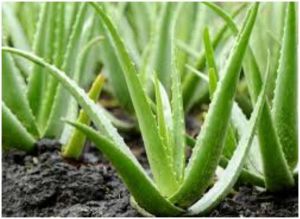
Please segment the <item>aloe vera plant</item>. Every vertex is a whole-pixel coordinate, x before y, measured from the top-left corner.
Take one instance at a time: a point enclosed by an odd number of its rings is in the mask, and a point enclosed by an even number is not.
[[[75,118],[77,114],[78,103],[69,101],[70,97],[54,78],[44,73],[45,69],[22,60],[16,59],[8,54],[3,54],[2,58],[3,68],[3,96],[2,101],[5,112],[6,119],[11,119],[10,124],[18,130],[15,134],[10,130],[9,125],[3,125],[4,141],[7,147],[16,147],[27,151],[31,151],[35,148],[34,143],[39,139],[45,137],[52,137],[59,138],[64,127],[64,123],[60,119],[71,108],[75,109]],[[11,42],[15,48],[25,49],[26,51],[31,50],[36,54],[46,59],[47,61],[68,72],[75,72],[70,77],[74,78],[78,83],[82,83],[85,69],[84,67],[90,48],[104,38],[98,37],[91,40],[82,33],[80,29],[84,28],[87,33],[91,32],[90,18],[87,17],[87,8],[85,4],[75,3],[76,4],[54,3],[47,3],[37,4],[38,14],[36,28],[31,28],[29,35],[35,35],[31,40],[27,40],[26,34],[20,34],[22,27],[18,18],[13,15],[13,8],[11,4],[6,3],[4,9],[5,13],[4,18],[7,23],[13,20],[14,26],[11,28],[7,26],[7,34],[3,39],[4,46]],[[65,13],[69,7],[78,9],[75,15]],[[23,137],[28,140],[21,141]],[[20,138],[15,145],[16,139]],[[23,41],[17,38],[22,37]],[[19,138],[17,134],[21,134]]]
[[[86,7],[93,8],[101,21],[120,65],[129,93],[138,122],[145,145],[146,151],[153,177],[150,178],[129,149],[122,138],[113,125],[103,109],[98,107],[78,85],[75,81],[70,78],[71,68],[66,73],[38,56],[28,52],[13,48],[3,47],[3,53],[10,53],[27,59],[41,67],[61,84],[65,89],[69,91],[100,131],[94,130],[88,126],[81,123],[73,122],[68,122],[82,132],[95,143],[97,147],[106,155],[116,169],[134,198],[132,202],[137,209],[141,208],[152,215],[167,216],[205,214],[221,201],[224,196],[228,193],[242,170],[246,155],[250,147],[259,118],[265,103],[265,96],[267,88],[266,83],[262,88],[249,123],[249,129],[241,138],[222,178],[205,193],[209,186],[222,154],[226,131],[230,122],[230,116],[241,67],[243,59],[255,21],[258,9],[258,2],[249,9],[242,28],[235,40],[235,44],[227,61],[223,76],[217,84],[206,120],[194,146],[191,157],[186,166],[185,148],[186,144],[185,139],[183,102],[181,95],[181,82],[178,70],[178,56],[175,37],[176,22],[182,8],[181,4],[177,5],[175,14],[171,24],[170,44],[171,88],[171,102],[169,103],[167,92],[158,77],[154,78],[154,82],[156,101],[156,117],[153,113],[148,95],[142,86],[139,76],[125,45],[112,21],[103,8],[96,3],[89,3]]]
[[[296,21],[295,3],[289,3],[286,8],[283,37],[281,44],[281,51],[278,69],[276,75],[273,71],[272,76],[277,75],[272,110],[271,105],[267,103],[263,110],[261,120],[258,124],[258,137],[259,141],[252,146],[253,151],[249,154],[252,160],[248,167],[254,166],[253,170],[263,176],[265,181],[265,187],[269,190],[275,192],[285,190],[296,185],[293,178],[294,169],[298,160],[297,131],[297,116],[296,110],[297,96],[296,92],[297,80],[297,66],[295,60],[297,56]],[[253,103],[255,101],[261,85],[261,73],[254,54],[249,47],[244,62],[244,70]],[[224,18],[226,22],[231,24],[233,32],[237,32],[238,28],[229,15],[220,8],[213,4],[207,3],[207,5]],[[277,111],[280,105],[281,110],[286,107],[285,113]],[[282,89],[289,91],[283,98],[284,92]],[[286,61],[289,56],[289,65]],[[285,83],[289,80],[289,86]],[[260,150],[261,156],[257,156]],[[269,153],[272,149],[272,155]]]

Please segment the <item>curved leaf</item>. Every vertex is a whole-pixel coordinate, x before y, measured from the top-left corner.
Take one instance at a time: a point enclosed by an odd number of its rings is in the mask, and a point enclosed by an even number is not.
[[[5,104],[6,103],[2,102],[2,144],[10,147],[14,147],[23,150],[28,151],[32,151],[34,148],[35,138],[31,135],[17,118],[10,110]]]
[[[178,191],[171,197],[171,201],[177,205],[182,207],[186,207],[195,202],[203,193],[207,189],[217,167],[223,148],[226,130],[230,120],[230,116],[235,92],[239,77],[242,62],[256,17],[258,8],[258,3],[255,3],[249,11],[245,20],[243,28],[236,40],[234,48],[231,53],[226,65],[224,77],[220,81],[213,99],[201,132],[198,138],[191,157],[185,172],[186,174],[183,182]]]
[[[278,70],[275,93],[273,101],[273,109],[272,113],[274,120],[274,124],[286,157],[288,163],[291,169],[296,167],[298,160],[298,141],[297,118],[297,30],[296,7],[294,2],[288,3],[285,25],[285,27],[280,58],[280,62]]]
[[[183,213],[184,211],[176,207],[166,200],[159,192],[146,173],[141,166],[137,166],[137,163],[135,162],[125,153],[117,146],[112,142],[95,131],[87,126],[79,123],[69,123],[71,124],[86,135],[90,139],[95,143],[96,147],[104,153],[112,163],[120,175],[125,184],[137,203],[143,208],[152,214],[156,215],[165,216],[175,216]]]
[[[111,21],[100,6],[96,3],[90,3],[102,20],[110,34],[109,38],[114,46],[115,51],[122,68],[133,104],[145,144],[146,152],[154,178],[160,190],[165,195],[172,193],[177,187],[177,182],[170,159],[167,155],[167,150],[160,137],[156,122],[151,110],[146,94],[139,80],[136,70],[121,38]]]
[[[31,134],[36,137],[39,137],[39,131],[28,101],[25,95],[26,87],[25,83],[23,79],[10,54],[6,53],[2,53],[2,90],[3,100],[7,106],[23,125],[27,130]]]
[[[220,203],[223,199],[230,191],[234,185],[238,178],[241,172],[246,159],[247,154],[251,146],[252,142],[255,132],[257,124],[261,115],[262,110],[264,105],[268,81],[269,77],[266,76],[265,84],[262,90],[250,119],[249,125],[249,132],[243,135],[228,165],[225,170],[222,174],[219,180],[200,200],[188,209],[189,213],[187,214],[196,215],[203,214],[207,213]],[[267,74],[269,76],[269,70]]]

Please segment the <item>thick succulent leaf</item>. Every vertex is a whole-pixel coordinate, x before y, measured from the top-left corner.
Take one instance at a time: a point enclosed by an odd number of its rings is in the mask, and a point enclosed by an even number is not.
[[[84,134],[77,130],[74,130],[69,140],[66,145],[64,145],[62,153],[64,157],[79,159],[82,154],[84,147],[84,145],[86,138]],[[89,91],[88,96],[96,103],[98,99],[102,89],[104,82],[104,76],[100,74],[95,80],[92,85]],[[77,122],[82,124],[89,125],[90,123],[90,119],[86,113],[82,110],[81,110],[78,117]]]
[[[288,3],[286,18],[280,61],[277,77],[275,93],[273,101],[273,109],[272,113],[274,120],[274,124],[286,157],[288,163],[291,169],[295,168],[298,161],[298,146],[297,113],[297,28],[296,7],[294,2]]]
[[[35,32],[36,25],[36,21],[37,21],[40,8],[41,4],[37,2],[38,3],[33,2],[29,4],[25,2],[18,2],[20,3],[15,3],[16,13],[22,26],[27,39],[28,39],[29,44],[32,45],[33,40]]]
[[[36,117],[39,117],[40,109],[42,104],[43,96],[46,90],[46,74],[40,73],[45,70],[35,64],[32,68],[30,76],[28,81],[27,92],[27,97],[29,101],[31,109]],[[47,16],[50,12],[50,3],[44,3],[41,7],[38,19],[36,31],[33,42],[33,52],[38,55],[44,58],[48,58],[46,56],[47,50],[49,50],[49,42],[46,36],[48,34],[47,21]]]
[[[30,51],[30,45],[26,36],[19,20],[18,19],[12,6],[13,3],[7,2],[2,5],[3,21],[3,25],[8,28],[5,28],[8,33],[11,40],[15,48],[18,48],[23,50]],[[23,60],[17,59],[16,62],[18,66],[26,78],[30,75],[29,68],[30,66]]]
[[[105,27],[104,29],[104,25],[101,20],[97,19],[96,22],[99,22],[101,25],[98,24],[97,28],[99,29],[99,33],[105,37],[105,41],[101,44],[100,51],[101,60],[103,61],[104,67],[104,71],[108,79],[109,83],[110,85],[111,83],[113,93],[116,98],[123,108],[130,112],[134,111],[133,110],[132,102],[130,96],[125,79],[123,72],[118,59],[115,53],[114,48],[112,43],[109,39],[109,33]]]
[[[35,118],[32,113],[29,103],[25,95],[26,87],[24,80],[21,75],[21,74],[16,66],[14,61],[10,54],[6,53],[2,53],[2,95],[2,99],[6,105],[18,119],[28,131],[30,133],[35,137],[39,137],[39,132],[38,128],[36,124]]]
[[[37,31],[35,53],[43,57],[51,63],[54,63],[56,66],[61,67],[64,50],[64,23],[61,21],[65,19],[64,18],[63,3],[46,3],[45,7],[49,8],[47,9],[41,14],[42,17],[39,25],[41,25]],[[32,100],[34,105],[38,104],[37,106],[39,111],[37,116],[38,122],[44,134],[51,110],[52,104],[54,99],[57,86],[57,81],[53,78],[47,74],[40,73],[44,70],[39,66],[33,65],[33,72],[31,80],[34,83],[30,86],[29,95],[34,93],[33,97],[38,96],[38,100],[36,104],[35,99]],[[47,18],[48,18],[46,25],[42,22]],[[29,98],[33,98],[30,95]]]
[[[250,148],[255,132],[263,107],[265,99],[267,87],[268,80],[265,80],[265,84],[262,90],[250,119],[249,126],[249,131],[244,135],[242,137],[230,161],[225,170],[222,174],[219,180],[201,199],[188,209],[189,213],[187,214],[196,215],[203,214],[207,213],[220,203],[226,196],[230,191],[236,182],[241,172],[246,159],[247,154]]]
[[[217,86],[218,79],[219,79],[217,67],[216,66],[215,57],[212,44],[210,40],[210,36],[209,33],[208,28],[205,28],[203,35],[203,38],[205,49],[206,58],[208,70],[209,86],[209,91],[211,100],[212,98]],[[231,158],[231,156],[236,146],[236,141],[233,126],[230,124],[227,131],[224,148],[223,154],[228,158]]]
[[[178,191],[171,197],[171,201],[179,206],[186,207],[195,202],[203,193],[207,188],[211,180],[218,165],[219,160],[222,153],[225,138],[225,134],[230,120],[230,116],[235,92],[239,77],[242,62],[256,17],[258,7],[258,3],[255,3],[249,11],[245,20],[243,28],[236,40],[235,46],[231,53],[226,66],[224,76],[220,81],[213,99],[201,132],[198,138],[187,167],[185,171],[185,178]]]
[[[70,97],[66,91],[61,85],[57,84],[57,80],[54,83],[55,90],[54,88],[48,96],[50,101],[45,104],[45,109],[51,109],[47,117],[45,118],[49,118],[46,126],[45,133],[46,136],[58,136],[61,132],[63,128],[63,125],[60,120],[61,117],[64,116],[68,109]],[[82,3],[80,7],[70,36],[68,42],[67,46],[63,60],[62,69],[66,73],[71,77],[73,77],[75,71],[75,67],[77,60],[79,51],[80,41],[82,33],[82,28],[85,20],[85,16],[87,12],[87,5]]]
[[[264,180],[262,176],[257,174],[256,173],[245,168],[243,168],[240,175],[239,180],[239,181],[243,183],[244,182],[249,184],[249,183],[256,186],[263,187],[265,186]],[[219,162],[219,166],[224,169],[226,168],[230,160],[223,156],[222,155]],[[192,148],[194,147],[196,142],[192,137],[187,134],[185,135],[186,139],[187,145]],[[249,132],[244,132],[244,133],[248,133]],[[254,136],[253,141],[255,138]],[[246,130],[248,131],[248,129]]]
[[[173,159],[173,152],[172,143],[171,141],[173,136],[172,134],[173,126],[173,122],[171,116],[172,115],[170,103],[167,95],[162,84],[158,80],[157,76],[155,76],[154,81],[155,94],[156,106],[156,114],[159,132],[163,142],[166,146],[168,155]]]
[[[259,144],[255,136],[253,144],[250,150],[246,164],[248,168],[252,171],[257,174],[262,174],[262,162],[261,155],[259,149]],[[233,107],[232,116],[232,120],[234,125],[240,136],[241,136],[248,132],[249,123],[246,117],[241,110],[238,105],[239,104],[234,103]],[[247,51],[244,59],[243,64],[244,69],[247,69],[248,63],[253,69],[252,73],[254,73],[253,80],[251,81],[248,80],[247,83],[251,83],[251,87],[255,86],[256,88],[260,84],[259,77],[260,75],[258,67],[255,59],[252,52],[250,46]],[[217,5],[212,3],[207,2],[204,4],[217,13],[227,23],[231,30],[235,35],[238,33],[238,27],[234,21],[232,16],[231,16],[225,11]]]
[[[131,25],[133,30],[134,30],[135,38],[136,38],[139,50],[142,51],[147,44],[148,41],[151,33],[149,30],[151,30],[152,26],[151,21],[151,15],[149,9],[149,4],[153,4],[154,3],[142,2],[131,2],[128,6],[128,10],[127,14],[128,20]]]
[[[159,81],[163,84],[169,95],[170,91],[170,87],[171,82],[170,77],[170,72],[172,71],[171,66],[171,29],[170,24],[174,18],[173,19],[174,13],[171,12],[175,10],[175,4],[173,3],[164,3],[162,6],[158,30],[157,37],[155,41],[155,50],[154,48],[155,53],[154,58],[153,71],[157,72],[158,77]]]
[[[123,42],[120,37],[116,29],[110,19],[99,5],[95,3],[90,3],[95,9],[105,25],[110,34],[109,38],[113,44],[117,56],[122,68],[133,104],[139,124],[140,129],[145,143],[145,146],[151,169],[156,182],[161,192],[165,195],[172,193],[177,187],[177,183],[170,159],[167,155],[167,150],[163,143],[158,131],[157,124],[153,115],[145,92],[139,80],[136,69],[131,60]]]
[[[178,208],[173,205],[166,199],[162,196],[146,173],[141,166],[134,162],[128,154],[123,151],[116,145],[111,141],[87,126],[79,123],[69,123],[71,124],[86,135],[90,139],[94,142],[97,148],[106,155],[112,164],[116,169],[132,195],[137,203],[144,209],[152,214],[156,215],[165,216],[175,216],[183,213],[184,211]]]
[[[246,166],[249,170],[250,171],[258,175],[263,175],[262,159],[259,147],[259,142],[257,136],[255,136],[252,142],[252,145],[249,152],[247,157]],[[234,103],[232,111],[232,123],[235,128],[237,131],[239,137],[243,136],[244,134],[249,132],[249,122],[247,118],[237,103]]]
[[[173,146],[172,152],[173,150],[174,171],[175,169],[178,181],[182,181],[184,176],[185,162],[185,133],[184,112],[183,107],[182,92],[181,79],[179,69],[179,59],[180,59],[177,47],[176,46],[175,37],[177,25],[177,20],[178,22],[179,15],[183,8],[183,4],[179,4],[174,13],[173,20],[171,23],[170,37],[169,40],[171,42],[170,46],[171,50],[171,78],[172,110],[173,129],[172,130],[173,140],[172,142]]]
[[[5,104],[6,103],[2,102],[2,144],[9,147],[14,147],[20,149],[20,150],[31,151],[34,149],[35,138],[30,134],[18,119],[10,110]]]
[[[232,128],[236,129],[239,136],[243,136],[244,134],[248,132],[249,122],[247,118],[236,102],[233,103],[233,104],[231,120],[232,124]],[[262,174],[262,170],[261,155],[259,152],[259,145],[257,137],[254,137],[250,152],[248,153],[247,162],[246,161],[247,168],[250,168],[251,172],[252,172],[257,175],[261,175]],[[224,152],[223,153],[227,158],[231,157],[234,150],[236,144],[236,140],[234,137],[234,130],[232,130],[230,134],[226,134],[232,136],[227,137],[225,144]],[[209,78],[203,73],[192,67],[188,65],[187,66],[191,72],[195,73],[198,77],[202,79],[207,83],[209,83]],[[193,145],[192,140],[194,139],[187,138],[192,145]],[[225,145],[229,145],[227,149],[226,147],[228,146]],[[191,146],[189,143],[187,144]]]
[[[192,74],[188,74],[185,78],[183,84],[183,94],[184,108],[186,112],[192,107],[195,102],[200,99],[206,94],[208,90],[205,84],[201,83],[201,92],[200,92],[195,88],[197,88],[199,84],[199,80],[196,75]],[[228,25],[224,24],[222,27],[216,34],[212,41],[212,44],[215,49],[217,45],[218,45],[223,38],[225,33],[228,28]],[[201,70],[205,67],[205,60],[206,62],[205,54],[204,50],[203,50],[198,57],[195,62],[194,65],[196,69]],[[242,6],[235,10],[232,14],[233,18],[234,17],[238,15],[242,12],[246,5],[244,3]]]

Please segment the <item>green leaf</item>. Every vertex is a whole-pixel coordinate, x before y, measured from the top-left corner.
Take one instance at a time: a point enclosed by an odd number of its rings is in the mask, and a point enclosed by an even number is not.
[[[63,126],[60,120],[61,117],[64,116],[67,111],[69,104],[70,97],[68,94],[59,83],[55,80],[54,82],[53,89],[49,90],[48,97],[48,101],[43,104],[45,106],[44,109],[48,112],[44,118],[48,118],[47,123],[45,129],[45,135],[50,137],[51,136],[57,136],[61,133]],[[71,34],[68,41],[67,46],[63,60],[62,68],[64,72],[66,72],[70,77],[74,77],[75,67],[78,56],[81,36],[82,34],[82,28],[85,20],[85,16],[87,12],[87,5],[82,3],[80,7],[73,27],[72,28]]]
[[[298,160],[298,141],[297,118],[297,28],[296,7],[294,1],[288,4],[286,17],[284,34],[282,44],[279,68],[278,69],[275,93],[273,101],[273,106],[272,113],[274,120],[274,124],[286,157],[288,163],[291,169],[296,167]]]
[[[199,83],[199,80],[196,75],[192,74],[190,74],[185,77],[183,84],[183,95],[184,107],[185,111],[188,111],[193,105],[196,101],[205,95],[207,88],[205,85],[201,84],[202,88],[201,91],[201,95],[199,95],[199,91],[196,89]],[[217,48],[216,47],[224,37],[224,35],[227,29],[228,29],[228,25],[224,24],[216,34],[212,41],[213,48]],[[205,61],[206,61],[204,49],[200,54],[198,58],[196,60],[194,65],[196,69],[201,70],[205,67]],[[232,14],[233,18],[234,17],[238,15],[242,12],[246,5],[247,4],[243,4],[243,5],[236,9]]]
[[[247,156],[247,154],[251,146],[252,142],[255,132],[263,107],[265,100],[266,92],[267,88],[269,71],[268,71],[263,89],[262,90],[250,119],[249,125],[249,131],[244,135],[242,137],[230,161],[225,170],[222,174],[219,180],[200,200],[188,209],[189,213],[187,214],[195,215],[204,214],[209,212],[223,200],[230,191],[236,182],[241,172]]]
[[[183,5],[181,3],[176,9],[173,16],[173,20],[171,23],[170,37],[169,40],[171,42],[170,46],[171,52],[171,85],[172,103],[171,101],[172,107],[172,118],[173,122],[172,133],[173,140],[172,142],[173,146],[172,152],[173,150],[174,171],[175,170],[178,181],[181,182],[184,176],[185,162],[185,136],[184,138],[185,132],[184,113],[183,106],[182,93],[181,80],[179,70],[179,57],[178,51],[176,47],[175,36],[175,32],[177,25],[177,21]]]
[[[170,42],[171,36],[170,22],[174,19],[172,11],[174,11],[175,4],[173,3],[165,3],[162,5],[161,12],[159,21],[159,24],[155,42],[155,50],[154,48],[155,53],[154,58],[153,71],[157,72],[158,77],[159,81],[163,84],[166,89],[168,94],[170,93],[170,87],[171,82],[170,78],[171,66],[171,40]]]
[[[97,148],[106,155],[118,172],[120,176],[126,185],[128,189],[133,196],[136,202],[144,209],[152,214],[156,215],[165,216],[175,216],[183,213],[184,211],[178,208],[173,205],[162,196],[146,173],[141,166],[134,162],[128,154],[121,150],[119,146],[115,145],[113,142],[106,138],[87,126],[79,123],[69,123],[71,124],[86,135],[90,139],[94,142]]]
[[[212,98],[214,92],[217,86],[218,76],[218,72],[216,66],[214,55],[213,47],[211,43],[209,33],[208,28],[205,28],[204,30],[203,37],[205,48],[205,52],[208,68],[209,83],[209,87],[210,97]]]
[[[91,3],[107,29],[110,34],[109,38],[113,44],[117,56],[122,68],[137,117],[139,122],[139,126],[145,143],[145,146],[151,169],[156,182],[161,192],[165,195],[171,194],[177,187],[177,181],[171,164],[170,159],[167,155],[167,150],[160,137],[156,122],[145,93],[138,77],[137,72],[121,39],[116,29],[109,18],[100,6],[95,3]]]
[[[46,74],[40,73],[44,70],[40,66],[34,65],[31,72],[28,82],[27,91],[27,97],[34,115],[37,117],[39,116],[43,98],[43,94],[45,93],[46,87]],[[46,58],[46,52],[48,48],[49,41],[47,40],[46,36],[48,32],[47,23],[47,16],[50,11],[50,3],[44,3],[41,7],[38,19],[36,31],[33,42],[33,52],[41,57]]]
[[[168,157],[169,155],[173,160],[173,148],[172,141],[171,141],[173,137],[172,133],[173,127],[173,122],[171,116],[172,115],[170,103],[166,92],[163,86],[159,81],[156,75],[155,74],[154,83],[155,92],[156,108],[156,113],[159,132],[162,139],[163,143],[167,148]]]
[[[18,119],[10,110],[2,100],[2,144],[10,147],[14,147],[23,150],[28,151],[32,151],[34,148],[35,139],[26,129]]]
[[[105,27],[104,29],[104,25],[101,20],[97,19],[96,22],[100,21],[97,27],[98,29],[99,27],[99,33],[105,37],[105,41],[101,45],[100,49],[100,53],[101,59],[104,65],[104,71],[106,74],[108,78],[108,80],[111,85],[113,89],[113,93],[123,108],[132,113],[133,109],[132,103],[128,89],[123,72],[118,59],[115,53],[114,48],[112,43],[109,39],[109,33]]]
[[[63,147],[63,151],[62,153],[64,157],[79,159],[82,154],[84,147],[84,145],[86,138],[84,134],[77,130],[74,130],[67,144]],[[104,76],[100,74],[95,80],[92,85],[88,94],[89,98],[91,98],[96,103],[98,99],[102,89],[104,82]],[[77,122],[82,124],[89,125],[90,123],[90,119],[86,113],[82,110],[81,110],[78,117]]]
[[[239,77],[243,56],[246,50],[251,33],[255,20],[258,8],[258,3],[255,3],[248,13],[243,26],[243,30],[238,36],[233,50],[232,50],[226,66],[224,76],[221,80],[219,85],[217,88],[201,132],[198,138],[187,167],[185,171],[185,178],[178,191],[171,197],[171,201],[177,205],[182,207],[186,207],[195,202],[205,191],[207,189],[217,167],[223,148],[225,138],[225,134],[230,120],[230,116],[235,92]]]
[[[3,16],[3,24],[8,33],[11,40],[14,46],[15,47],[23,50],[30,51],[30,45],[24,31],[18,18],[17,17],[12,4],[14,3],[7,2],[5,3],[4,3],[2,8]],[[22,74],[26,77],[30,76],[29,68],[30,66],[23,60],[16,59],[16,63],[20,69]]]
[[[27,130],[31,134],[36,137],[39,137],[39,131],[36,124],[35,118],[32,113],[29,103],[25,95],[26,87],[24,80],[21,75],[12,58],[10,54],[4,52],[2,55],[2,88],[3,100],[7,106],[23,125]]]
[[[63,42],[64,25],[62,21],[64,18],[63,3],[49,3],[47,7],[49,11],[46,10],[42,15],[42,20],[40,24],[40,29],[38,29],[36,43],[35,53],[43,57],[51,63],[54,63],[56,66],[61,67],[62,59],[62,55],[64,52],[64,40]],[[54,98],[57,86],[56,80],[46,74],[41,73],[42,69],[38,66],[34,66],[33,76],[34,75],[33,81],[34,85],[33,90],[29,90],[31,94],[38,95],[39,98],[37,103],[35,102],[33,104],[37,104],[39,109],[37,117],[39,125],[43,132],[43,136],[45,131]],[[48,17],[48,23],[44,24],[43,21],[43,17]],[[34,99],[31,101],[36,101]]]

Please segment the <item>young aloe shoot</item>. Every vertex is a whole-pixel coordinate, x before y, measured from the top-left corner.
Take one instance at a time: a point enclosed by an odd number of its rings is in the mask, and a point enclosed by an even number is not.
[[[69,158],[79,159],[82,154],[86,137],[86,136],[79,131],[75,129],[71,135],[70,139],[69,140],[66,145],[63,146],[62,153],[63,156]],[[93,83],[88,93],[89,98],[95,102],[97,102],[97,101],[99,97],[105,80],[105,78],[103,74],[99,74]],[[90,120],[87,114],[82,110],[80,110],[78,118],[76,122],[79,123],[83,124],[88,125],[90,124]]]

